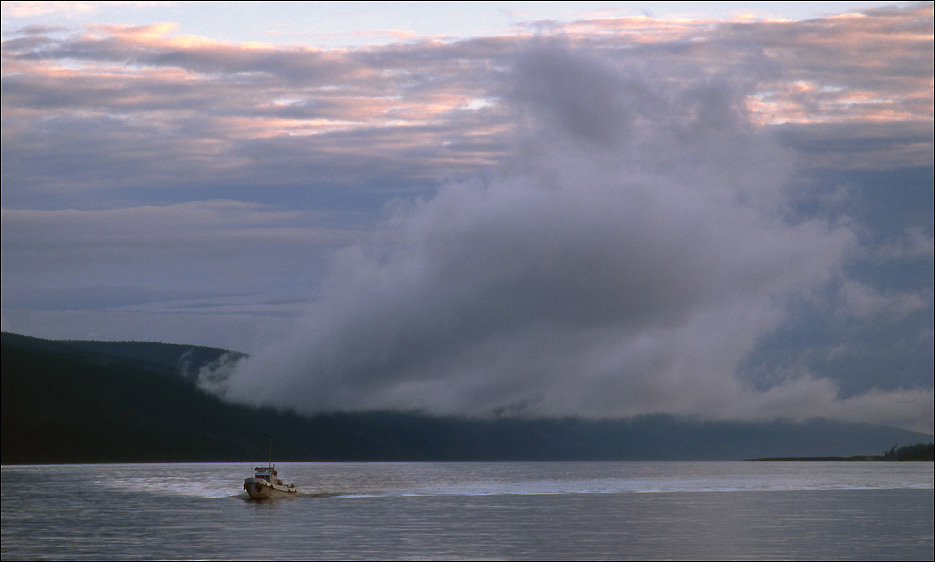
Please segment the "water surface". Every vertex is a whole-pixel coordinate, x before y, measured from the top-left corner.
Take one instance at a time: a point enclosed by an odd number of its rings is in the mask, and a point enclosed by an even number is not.
[[[654,559],[933,559],[935,516],[933,463],[753,462],[599,462],[505,463],[278,463],[281,477],[299,487],[300,497],[260,502],[247,500],[241,482],[251,471],[248,463],[4,466],[2,470],[2,560],[32,559]]]

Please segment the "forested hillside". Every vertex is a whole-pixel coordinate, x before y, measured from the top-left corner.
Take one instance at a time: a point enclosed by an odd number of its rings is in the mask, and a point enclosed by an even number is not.
[[[129,342],[60,342],[2,333],[2,463],[34,463],[248,460],[265,458],[269,439],[273,440],[274,456],[279,460],[631,460],[739,459],[757,457],[825,455],[879,455],[897,443],[928,442],[932,437],[899,429],[816,420],[801,424],[782,422],[701,422],[665,416],[649,416],[625,420],[542,419],[534,420],[510,418],[481,419],[441,418],[411,413],[376,412],[363,414],[329,413],[307,418],[292,413],[227,404],[197,388],[194,378],[198,368],[226,354],[225,350],[173,344]]]

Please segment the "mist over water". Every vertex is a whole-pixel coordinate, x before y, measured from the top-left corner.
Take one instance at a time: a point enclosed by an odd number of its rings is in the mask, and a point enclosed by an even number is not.
[[[512,151],[492,177],[442,184],[433,197],[390,205],[384,225],[369,242],[336,253],[317,299],[289,336],[234,365],[202,374],[202,386],[231,401],[288,408],[303,413],[392,409],[438,414],[614,417],[662,413],[724,419],[836,417],[840,419],[911,425],[931,410],[932,391],[874,392],[840,400],[837,383],[801,368],[765,373],[759,382],[739,377],[738,368],[763,338],[783,323],[788,307],[812,297],[840,275],[847,257],[856,247],[856,235],[845,222],[792,218],[793,197],[786,189],[795,165],[791,155],[749,121],[744,102],[749,82],[729,75],[713,76],[691,66],[668,68],[561,46],[546,46],[522,52],[492,91],[507,102],[515,131]]]

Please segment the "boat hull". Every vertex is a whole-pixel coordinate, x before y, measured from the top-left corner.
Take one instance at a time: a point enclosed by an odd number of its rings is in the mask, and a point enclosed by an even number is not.
[[[273,484],[263,479],[257,478],[247,478],[244,482],[244,488],[251,499],[268,499],[282,497],[290,497],[295,496],[297,492],[295,488],[282,485]]]

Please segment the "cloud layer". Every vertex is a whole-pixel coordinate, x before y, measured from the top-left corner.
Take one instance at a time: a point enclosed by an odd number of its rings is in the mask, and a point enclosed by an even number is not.
[[[738,367],[763,336],[781,324],[785,305],[819,290],[837,274],[857,240],[850,229],[818,220],[791,222],[785,218],[788,153],[749,125],[736,84],[706,76],[667,75],[664,69],[644,68],[552,46],[525,52],[516,59],[509,92],[516,119],[529,127],[517,133],[517,147],[502,173],[490,180],[447,184],[432,198],[396,208],[389,225],[396,234],[391,245],[349,248],[339,254],[316,302],[293,337],[236,366],[226,378],[206,377],[206,385],[231,399],[254,404],[283,406],[307,413],[332,410],[406,409],[457,415],[622,416],[661,412],[708,417],[811,417],[838,406],[834,384],[799,373],[761,393],[738,377]]]
[[[624,415],[658,411],[718,417],[829,415],[932,429],[933,343],[933,12],[932,3],[908,4],[801,21],[754,19],[711,21],[637,17],[520,23],[508,32],[476,38],[402,38],[396,43],[344,49],[228,42],[191,35],[184,21],[121,26],[102,22],[103,5],[72,18],[44,20],[16,29],[20,11],[45,8],[5,3],[2,56],[2,328],[41,337],[158,340],[212,345],[250,352],[255,358],[228,381],[231,398],[310,411],[394,407],[469,414]]]

